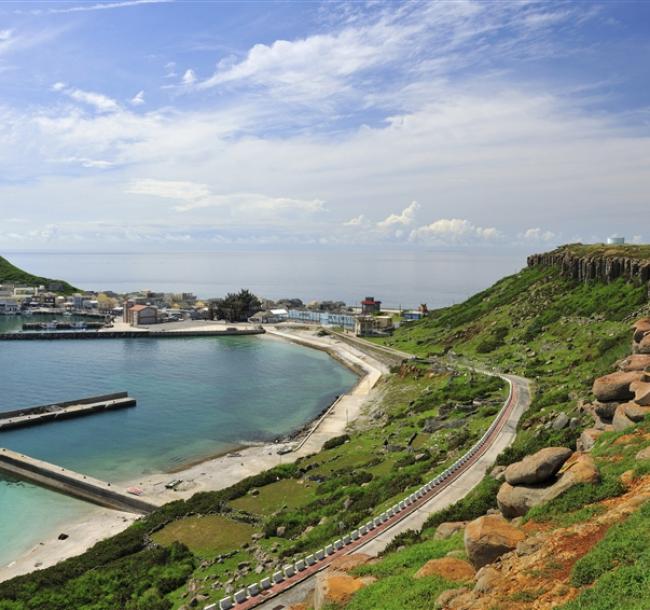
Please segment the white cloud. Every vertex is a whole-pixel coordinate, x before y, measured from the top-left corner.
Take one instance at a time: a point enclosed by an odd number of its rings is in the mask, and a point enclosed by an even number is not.
[[[398,214],[391,214],[383,220],[377,223],[377,227],[381,230],[388,230],[397,229],[413,224],[415,215],[420,206],[415,200],[409,206],[402,210],[402,212]]]
[[[33,15],[50,14],[58,14],[107,10],[151,4],[161,4],[173,2],[175,0],[124,0],[124,1],[89,4],[78,5],[70,7],[43,9],[33,9],[28,12]]]
[[[410,232],[409,240],[414,242],[419,241],[428,241],[446,243],[471,243],[477,239],[488,241],[498,239],[501,235],[500,231],[493,227],[480,227],[465,219],[451,218],[453,219],[440,219],[432,223],[417,228]]]
[[[144,94],[144,90],[141,90],[130,100],[130,104],[134,106],[139,106],[145,104]]]
[[[192,85],[197,81],[197,77],[192,69],[187,69],[182,78],[182,84],[187,86],[191,86]]]
[[[527,241],[538,242],[549,242],[555,240],[558,236],[551,231],[542,229],[538,227],[536,228],[529,228],[523,233],[518,236],[523,239]]]
[[[151,196],[176,200],[187,202],[201,201],[210,196],[210,190],[207,185],[184,181],[176,181],[149,179],[142,179],[134,182],[126,189],[126,193]]]
[[[116,101],[103,94],[69,87],[63,82],[57,82],[52,85],[51,90],[64,94],[73,100],[79,102],[92,106],[99,112],[107,113],[110,112],[116,112],[120,107]]]
[[[348,220],[343,223],[343,226],[347,226],[352,227],[359,226],[367,224],[367,220],[365,216],[361,214]]]

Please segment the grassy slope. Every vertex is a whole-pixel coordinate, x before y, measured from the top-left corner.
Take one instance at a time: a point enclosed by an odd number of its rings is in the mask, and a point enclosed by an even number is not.
[[[568,244],[565,248],[574,254],[581,256],[627,257],[644,260],[650,259],[650,245],[637,245],[631,244],[619,245],[597,244]]]
[[[8,260],[0,256],[0,283],[14,283],[29,286],[38,286],[43,285],[49,290],[67,294],[75,292],[79,290],[64,281],[36,276],[24,271],[10,263]]]

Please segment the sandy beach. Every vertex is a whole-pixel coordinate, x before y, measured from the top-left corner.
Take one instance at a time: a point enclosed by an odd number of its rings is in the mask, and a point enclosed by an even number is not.
[[[136,485],[144,490],[143,498],[159,505],[173,500],[189,498],[198,491],[219,490],[279,464],[292,462],[299,458],[319,451],[325,441],[343,433],[348,425],[358,417],[371,397],[375,386],[382,375],[389,371],[386,365],[348,344],[329,336],[319,337],[314,330],[298,330],[287,327],[267,327],[267,335],[260,335],[258,340],[287,340],[325,351],[360,374],[359,381],[349,393],[342,396],[301,435],[287,442],[255,445],[195,464],[173,473],[159,473],[120,483],[122,487]],[[80,554],[97,542],[120,532],[137,519],[137,515],[97,507],[83,519],[63,525],[26,553],[7,565],[0,567],[0,581],[53,565],[64,559]],[[164,485],[172,478],[183,481],[174,491],[167,490]],[[58,535],[63,532],[69,536],[66,540],[58,540]],[[282,449],[292,449],[287,454],[277,453]]]

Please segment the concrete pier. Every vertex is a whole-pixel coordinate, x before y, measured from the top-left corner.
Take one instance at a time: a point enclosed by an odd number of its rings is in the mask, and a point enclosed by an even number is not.
[[[5,412],[0,412],[0,432],[23,427],[42,424],[49,422],[89,415],[95,413],[136,406],[136,400],[128,396],[128,392],[121,392],[112,394],[52,404],[31,407]]]
[[[65,494],[103,506],[122,511],[146,514],[158,508],[159,506],[138,496],[132,495],[106,482],[15,452],[5,448],[0,448],[0,471]]]
[[[164,331],[144,330],[122,331],[115,331],[108,329],[103,329],[99,331],[32,331],[8,333],[0,333],[0,341],[37,340],[90,339],[112,339],[135,338],[139,339],[156,338],[209,337],[251,335],[264,334],[264,330],[259,328],[231,329],[227,328],[223,330],[184,330]]]

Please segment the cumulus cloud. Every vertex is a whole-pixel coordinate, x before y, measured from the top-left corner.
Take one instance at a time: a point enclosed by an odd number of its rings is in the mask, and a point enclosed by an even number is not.
[[[391,214],[383,220],[377,223],[377,228],[383,231],[397,229],[411,225],[414,221],[416,212],[421,206],[414,200],[409,206],[403,209],[401,213],[397,214]]]
[[[417,228],[411,231],[408,239],[413,242],[426,241],[448,243],[469,243],[477,239],[487,241],[496,240],[501,237],[500,231],[493,227],[480,227],[465,219],[451,218],[453,219],[440,219],[432,223]]]
[[[363,225],[367,224],[367,220],[364,214],[361,214],[348,220],[343,223],[343,226],[354,227]]]

